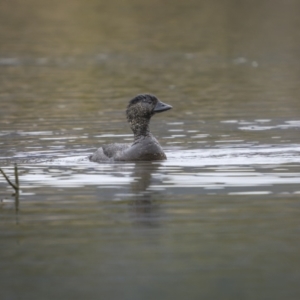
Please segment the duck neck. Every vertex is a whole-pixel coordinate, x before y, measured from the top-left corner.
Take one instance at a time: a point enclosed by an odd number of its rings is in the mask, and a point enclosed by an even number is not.
[[[150,130],[149,125],[150,119],[138,119],[134,120],[129,120],[130,126],[134,134],[134,139],[135,141],[142,137],[151,135],[150,134]]]

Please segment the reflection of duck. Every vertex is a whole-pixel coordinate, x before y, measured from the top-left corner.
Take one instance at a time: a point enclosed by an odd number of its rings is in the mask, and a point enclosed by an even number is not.
[[[160,185],[161,181],[160,177],[154,176],[157,172],[161,166],[161,162],[137,162],[134,167],[132,177],[136,179],[131,183],[131,196],[130,209],[132,219],[135,224],[146,226],[157,226],[161,212],[160,211],[160,205],[154,200],[157,199],[161,200],[163,197],[160,191],[156,191],[150,188],[152,184],[156,185]]]
[[[110,161],[143,161],[162,160],[167,158],[160,144],[150,132],[149,125],[151,117],[156,113],[166,111],[172,108],[171,106],[162,102],[152,95],[145,94],[143,95],[139,95],[132,99],[129,103],[126,111],[127,119],[134,134],[134,140],[133,144],[112,144],[104,145],[98,149],[95,153],[89,156],[90,160],[95,162]]]

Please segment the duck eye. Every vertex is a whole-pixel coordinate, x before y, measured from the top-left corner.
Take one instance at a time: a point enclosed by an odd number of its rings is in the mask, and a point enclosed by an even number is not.
[[[153,103],[152,102],[152,101],[148,99],[144,99],[143,102],[149,104]]]

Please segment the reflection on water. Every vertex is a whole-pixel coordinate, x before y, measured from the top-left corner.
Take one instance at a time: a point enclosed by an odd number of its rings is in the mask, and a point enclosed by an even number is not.
[[[18,203],[4,179],[0,176],[0,279],[1,299],[227,299],[300,299],[299,272],[300,119],[300,78],[299,1],[246,1],[224,0],[152,1],[143,3],[137,0],[71,0],[62,1],[13,0],[0,2],[0,164],[9,176],[13,176],[13,163],[17,161],[20,172],[21,190]],[[168,160],[162,162],[98,164],[89,162],[86,157],[103,143],[132,142],[132,135],[126,123],[125,110],[128,100],[142,92],[151,92],[174,107],[169,114],[152,118],[151,129],[166,151]]]

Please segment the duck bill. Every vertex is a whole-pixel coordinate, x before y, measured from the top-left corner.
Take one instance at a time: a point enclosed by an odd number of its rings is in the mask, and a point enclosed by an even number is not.
[[[153,111],[154,113],[158,113],[166,111],[171,109],[173,107],[160,101],[158,101]]]

